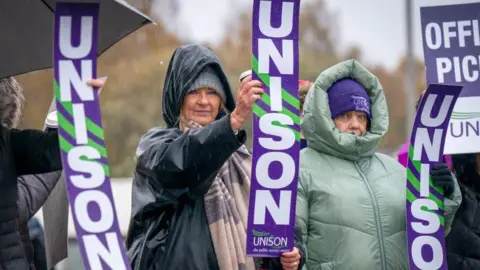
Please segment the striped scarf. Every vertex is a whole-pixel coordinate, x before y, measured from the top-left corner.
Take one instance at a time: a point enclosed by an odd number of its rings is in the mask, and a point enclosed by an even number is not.
[[[252,270],[256,269],[254,260],[246,255],[246,235],[248,210],[250,187],[250,177],[252,161],[252,157],[244,145],[234,152],[219,171],[207,193],[204,195],[205,209],[210,232],[218,263],[221,270]],[[181,121],[186,130],[202,127],[200,125],[192,121],[182,118]]]

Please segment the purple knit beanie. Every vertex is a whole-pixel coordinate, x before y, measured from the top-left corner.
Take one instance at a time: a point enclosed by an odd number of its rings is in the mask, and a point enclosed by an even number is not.
[[[328,90],[329,105],[330,107],[332,119],[336,118],[340,114],[351,111],[358,111],[365,112],[369,120],[371,119],[370,102],[370,98],[365,89],[361,84],[356,81],[352,79],[341,79],[333,84]]]

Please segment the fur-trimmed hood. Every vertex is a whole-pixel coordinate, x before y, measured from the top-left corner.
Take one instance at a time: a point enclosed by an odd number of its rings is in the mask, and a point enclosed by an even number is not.
[[[0,79],[0,125],[10,128],[16,128],[20,122],[22,114],[24,104],[24,100],[23,89],[13,76],[8,78]]]

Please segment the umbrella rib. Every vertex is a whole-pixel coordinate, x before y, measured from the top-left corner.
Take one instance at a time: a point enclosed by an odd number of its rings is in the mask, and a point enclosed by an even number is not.
[[[54,11],[52,7],[50,7],[50,5],[46,3],[46,1],[45,0],[41,0],[42,4],[43,2],[45,6],[46,5],[51,12],[53,13]]]

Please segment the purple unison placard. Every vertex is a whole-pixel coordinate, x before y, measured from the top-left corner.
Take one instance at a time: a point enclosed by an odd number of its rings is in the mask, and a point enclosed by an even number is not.
[[[419,107],[412,131],[407,170],[406,208],[407,212],[407,234],[410,269],[447,269],[445,247],[443,190],[432,183],[430,177],[430,171],[433,166],[442,162],[445,139],[447,135],[447,129],[451,114],[462,89],[461,86],[430,84],[426,91]]]
[[[57,3],[55,13],[54,48],[54,85],[59,128],[59,138],[63,166],[71,210],[85,269],[130,269],[129,263],[122,236],[119,229],[110,182],[110,175],[105,144],[97,89],[89,87],[86,83],[88,79],[95,78],[97,73],[96,62],[99,3]]]
[[[291,251],[294,246],[295,213],[298,177],[300,138],[300,126],[298,91],[299,68],[298,39],[299,12],[300,0],[282,0],[278,1],[262,0],[255,0],[253,8],[252,65],[252,79],[261,81],[265,92],[253,108],[253,160],[247,234],[247,255],[254,257],[279,257],[281,253]]]
[[[427,79],[427,84],[433,83],[455,85],[460,85],[464,87],[452,114],[445,144],[445,154],[475,153],[480,151],[480,109],[477,105],[480,101],[480,29],[479,25],[480,13],[480,3],[473,3],[469,4],[462,4],[441,6],[421,7],[422,37]]]

